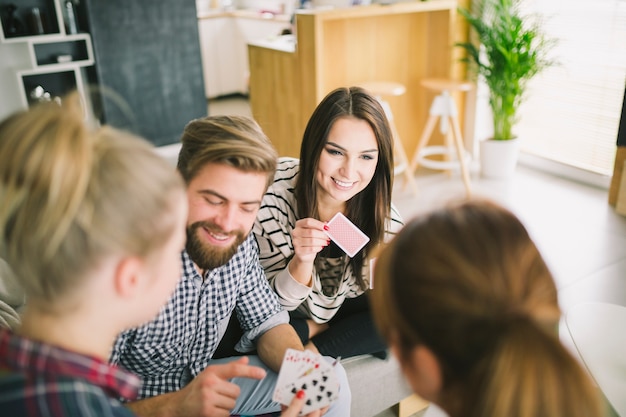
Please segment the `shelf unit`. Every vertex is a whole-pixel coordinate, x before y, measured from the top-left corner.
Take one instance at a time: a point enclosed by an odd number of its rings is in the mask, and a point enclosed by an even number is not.
[[[39,86],[53,98],[62,96],[74,90],[78,92],[86,105],[91,106],[87,85],[94,83],[95,71],[88,71],[94,64],[93,48],[90,34],[85,32],[73,34],[67,33],[68,21],[63,8],[64,0],[16,0],[14,3],[18,8],[21,23],[18,28],[18,35],[11,36],[6,25],[9,24],[7,10],[0,10],[2,17],[0,21],[0,43],[13,44],[22,50],[20,56],[28,56],[10,69],[16,77],[20,97],[19,101],[24,109],[39,101],[30,94]],[[33,8],[37,8],[40,14],[43,28],[43,34],[34,34],[25,22]],[[78,7],[85,6],[82,1]],[[7,7],[5,2],[2,7]]]

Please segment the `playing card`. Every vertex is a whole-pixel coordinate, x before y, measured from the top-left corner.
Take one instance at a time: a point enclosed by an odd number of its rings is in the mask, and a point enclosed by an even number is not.
[[[334,371],[334,367],[320,356],[309,351],[300,351],[288,349],[284,356],[273,396],[273,400],[281,404],[289,405],[297,392],[301,389],[305,391],[306,399],[302,414],[327,406],[338,397],[339,384]]]
[[[307,351],[299,351],[292,349],[288,349],[285,353],[277,381],[276,386],[275,395],[279,394],[280,398],[275,398],[274,400],[282,404],[282,389],[294,381],[304,373],[306,368],[311,360],[308,354]]]
[[[329,405],[338,398],[339,389],[339,385],[333,368],[331,367],[322,371],[314,371],[310,374],[299,379],[297,381],[287,385],[285,395],[289,404],[297,392],[302,389],[305,393],[305,403],[300,414],[306,414],[310,412]]]
[[[327,234],[348,256],[353,257],[370,241],[369,237],[364,233],[347,218],[342,213],[338,212],[327,224],[328,227]]]
[[[288,349],[285,353],[277,381],[274,396],[274,400],[280,403],[283,403],[284,395],[284,390],[287,385],[294,382],[299,378],[311,372],[312,369],[319,367],[321,356],[315,354],[308,350],[300,351],[292,349]]]

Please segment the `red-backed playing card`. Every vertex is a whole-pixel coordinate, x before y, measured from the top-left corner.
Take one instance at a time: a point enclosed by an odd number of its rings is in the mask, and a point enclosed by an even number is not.
[[[346,217],[342,213],[338,212],[327,224],[328,228],[326,232],[331,239],[345,252],[351,257],[357,254],[370,240],[368,236],[366,235]]]

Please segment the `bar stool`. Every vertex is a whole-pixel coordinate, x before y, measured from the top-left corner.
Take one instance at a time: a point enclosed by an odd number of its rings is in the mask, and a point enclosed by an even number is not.
[[[449,93],[457,91],[470,91],[473,87],[472,83],[465,81],[456,81],[438,78],[430,78],[421,80],[421,85],[427,89],[439,93],[434,99],[430,109],[430,114],[425,126],[410,164],[409,170],[413,175],[417,167],[421,165],[431,169],[442,170],[450,170],[460,166],[462,176],[468,197],[471,193],[470,180],[467,165],[470,159],[470,154],[465,150],[457,115],[458,113],[454,99]],[[445,146],[426,146],[431,136],[438,118],[440,118],[440,131],[445,137]],[[441,155],[448,156],[449,160],[435,160],[427,157],[434,155]],[[454,141],[453,147],[450,143],[450,135]],[[450,124],[452,128],[451,135],[449,131]]]
[[[412,172],[409,168],[409,164],[408,157],[397,130],[391,108],[389,104],[383,97],[396,96],[400,96],[406,93],[406,87],[400,83],[385,81],[373,81],[358,84],[363,88],[375,96],[379,101],[385,112],[387,118],[389,122],[393,137],[394,143],[394,175],[404,174],[405,180],[405,186],[409,184],[414,194],[417,194],[417,186]]]

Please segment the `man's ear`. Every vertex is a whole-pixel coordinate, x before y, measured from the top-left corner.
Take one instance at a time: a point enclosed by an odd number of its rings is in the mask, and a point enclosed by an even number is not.
[[[421,344],[414,347],[409,353],[407,357],[409,363],[404,364],[407,376],[414,391],[423,398],[431,402],[437,399],[443,387],[443,377],[439,361],[434,353],[425,345]]]
[[[125,257],[120,259],[115,270],[114,285],[114,289],[119,296],[125,298],[134,297],[140,289],[142,285],[142,275],[141,273],[143,265],[142,260],[136,257]]]

